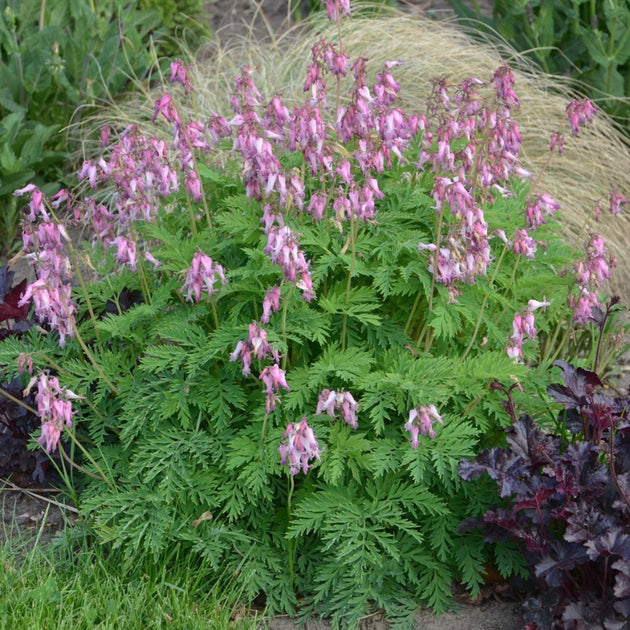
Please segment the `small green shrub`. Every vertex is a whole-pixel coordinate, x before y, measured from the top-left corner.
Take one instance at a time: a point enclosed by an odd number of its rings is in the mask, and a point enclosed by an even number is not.
[[[175,102],[193,89],[183,62],[172,64],[172,79],[184,89],[158,98],[154,117],[173,126],[173,145],[142,134],[138,126],[103,129],[103,159],[85,162],[79,177],[111,204],[75,199],[65,191],[47,200],[34,185],[17,192],[28,200],[24,247],[36,264],[39,279],[27,287],[15,309],[33,302],[39,326],[21,324],[0,345],[6,379],[31,371],[25,394],[33,390],[43,427],[38,442],[53,452],[64,432],[87,473],[79,488],[83,514],[92,517],[100,541],[132,557],[180,549],[236,576],[246,602],[264,594],[267,610],[331,616],[335,623],[350,627],[375,606],[400,626],[410,626],[419,603],[444,611],[454,579],[479,594],[486,561],[494,562],[505,575],[524,570],[524,561],[514,546],[484,547],[480,533],[457,534],[461,519],[481,517],[498,495],[486,482],[462,483],[458,462],[500,442],[508,419],[492,382],[513,383],[515,405],[523,402],[516,389],[528,391],[527,408],[545,414],[551,363],[562,353],[593,356],[591,315],[599,304],[596,293],[612,267],[601,238],[593,234],[583,258],[558,236],[557,203],[541,192],[517,159],[521,136],[512,112],[518,105],[511,72],[503,65],[489,81],[470,79],[455,87],[437,78],[426,117],[404,112],[392,62],[372,73],[364,57],[350,63],[339,42],[318,41],[306,79],[307,100],[290,110],[278,95],[265,103],[247,67],[236,79],[231,120],[213,113],[206,122],[184,119]],[[68,243],[55,213],[67,204],[92,228],[95,243],[79,253]],[[576,133],[593,115],[589,102],[571,104],[571,123]],[[340,20],[349,10],[346,2],[333,2],[331,16]]]
[[[203,0],[139,0],[139,8],[146,10],[155,10],[159,13],[162,26],[166,29],[166,33],[169,39],[163,39],[161,43],[161,52],[166,55],[178,55],[181,47],[177,42],[184,41],[188,47],[194,50],[203,38],[207,38],[210,34],[209,26],[204,20],[203,10],[204,4]]]
[[[130,89],[132,77],[143,78],[155,60],[148,46],[151,36],[158,33],[160,21],[157,12],[139,11],[134,3],[116,0],[94,4],[86,1],[62,0],[47,3],[40,0],[0,0],[0,146],[0,232],[2,245],[0,255],[6,255],[13,248],[19,219],[12,193],[33,180],[46,192],[52,194],[63,184],[69,156],[66,137],[63,131],[70,121],[81,115],[82,109],[121,94]]]

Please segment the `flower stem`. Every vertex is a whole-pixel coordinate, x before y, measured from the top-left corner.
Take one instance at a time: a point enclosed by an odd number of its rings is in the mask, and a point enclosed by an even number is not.
[[[404,331],[405,334],[408,334],[409,329],[413,320],[417,308],[420,300],[421,293],[418,291],[413,305],[406,323]]]
[[[283,306],[281,322],[281,336],[286,349],[286,350],[282,358],[282,369],[286,371],[289,349],[288,345],[287,330],[287,320],[288,306],[293,294],[294,288],[295,285],[292,284],[290,290],[285,299]]]
[[[288,544],[288,555],[289,577],[289,583],[292,591],[294,587],[294,553],[295,555],[294,540],[289,537]],[[287,526],[290,522],[291,518],[291,509],[292,497],[294,490],[294,477],[289,472],[289,486],[287,500]]]
[[[469,343],[461,359],[461,362],[465,360],[474,344],[482,321],[488,299],[489,293],[486,293],[479,311],[479,315],[477,319],[475,327]],[[508,248],[506,243],[503,248],[498,261],[495,266],[494,271],[489,284],[489,291],[493,291],[493,285],[505,254]]]
[[[351,220],[350,233],[349,238],[352,256],[347,278],[345,298],[346,309],[349,305],[351,285],[356,259],[356,249],[355,244],[358,231],[358,219],[354,215]],[[341,336],[341,346],[342,350],[346,348],[347,317],[347,311],[343,316]]]
[[[102,480],[106,483],[111,490],[116,491],[116,486],[107,477],[102,469],[90,454],[79,441],[71,430],[66,427],[64,428],[73,442],[96,469],[101,476]],[[91,474],[87,471],[73,462],[70,462],[76,467],[83,472],[96,478],[94,474]],[[61,447],[61,443],[59,443],[60,449]]]

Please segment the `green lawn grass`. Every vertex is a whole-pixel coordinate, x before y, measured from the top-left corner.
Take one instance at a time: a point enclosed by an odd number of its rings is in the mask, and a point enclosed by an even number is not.
[[[122,554],[91,544],[86,534],[68,529],[51,542],[45,544],[24,535],[4,542],[0,545],[0,630],[12,630],[16,628],[63,630],[147,628],[192,629],[202,628],[223,629],[254,628],[255,620],[250,617],[240,619],[233,604],[234,594],[224,579],[217,580],[210,570],[188,565],[185,558],[174,556],[156,563],[147,558],[141,565],[126,562]]]

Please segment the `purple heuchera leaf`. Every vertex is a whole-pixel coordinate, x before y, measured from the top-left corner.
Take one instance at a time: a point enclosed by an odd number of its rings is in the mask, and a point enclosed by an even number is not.
[[[27,283],[26,279],[22,280],[18,285],[12,287],[14,273],[5,266],[0,269],[0,322],[12,319],[17,320],[27,318],[30,305],[17,306],[21,296],[25,291]]]
[[[551,385],[547,389],[548,394],[557,402],[563,404],[568,408],[574,408],[586,405],[593,392],[596,387],[603,387],[603,384],[596,373],[582,368],[576,368],[563,361],[559,360],[553,363],[562,370],[562,375],[565,385],[555,384]]]
[[[560,436],[538,430],[531,418],[523,415],[507,432],[506,447],[481,452],[474,462],[460,462],[460,472],[465,479],[472,479],[486,472],[497,481],[499,494],[505,501],[502,507],[491,508],[476,523],[483,528],[484,539],[490,543],[511,539],[520,547],[542,590],[536,604],[533,600],[524,619],[538,629],[557,627],[611,630],[615,628],[627,628],[630,617],[630,499],[630,397],[610,396],[595,372],[558,362],[565,383],[551,386],[548,390],[550,396],[565,406],[558,423],[578,430]],[[462,525],[463,530],[470,530],[476,522],[468,519]],[[543,602],[545,594],[555,593],[555,600]]]

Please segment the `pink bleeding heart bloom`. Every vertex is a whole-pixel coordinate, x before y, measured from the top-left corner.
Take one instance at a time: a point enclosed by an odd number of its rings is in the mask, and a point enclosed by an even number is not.
[[[227,281],[223,268],[220,264],[213,262],[211,258],[201,252],[195,252],[191,265],[187,273],[186,280],[181,290],[187,291],[186,301],[193,301],[200,302],[202,290],[206,292],[211,297],[216,291],[214,286],[219,278],[223,286],[227,285]]]
[[[251,373],[251,367],[252,355],[259,360],[263,360],[266,358],[273,358],[276,363],[279,359],[279,353],[271,347],[267,340],[267,332],[257,322],[253,322],[249,327],[249,338],[245,341],[239,341],[235,349],[229,357],[230,361],[236,361],[240,356],[242,364],[242,372],[245,377]]]
[[[44,372],[32,378],[25,390],[25,396],[36,383],[38,388],[35,398],[37,405],[37,411],[42,423],[42,432],[37,442],[44,447],[48,453],[55,452],[64,427],[72,428],[72,417],[75,413],[72,408],[72,401],[81,398],[70,390],[61,387],[56,377],[51,377]]]
[[[283,438],[286,442],[281,443],[278,449],[281,456],[281,465],[285,465],[288,462],[290,466],[290,474],[295,476],[301,471],[306,475],[310,467],[310,463],[314,458],[321,461],[320,454],[320,450],[317,439],[308,423],[305,415],[300,423],[290,423],[285,432]]]
[[[587,99],[581,100],[583,101],[574,100],[569,103],[566,108],[566,113],[571,129],[572,135],[578,135],[580,126],[581,127],[592,121],[594,116],[597,112],[597,108]]]
[[[179,83],[183,86],[185,95],[194,90],[188,76],[189,70],[191,66],[186,66],[181,59],[177,59],[169,64],[171,73],[170,80],[171,83]]]
[[[136,243],[132,240],[122,236],[119,236],[112,241],[111,245],[117,247],[117,252],[116,257],[118,262],[122,264],[128,264],[133,272],[135,271],[138,263]]]
[[[281,287],[279,286],[275,286],[268,290],[263,301],[263,313],[260,319],[261,323],[268,324],[272,312],[278,312],[280,307]]]
[[[266,395],[266,413],[269,414],[276,408],[276,404],[280,402],[280,398],[276,395],[281,387],[287,391],[291,391],[286,381],[285,375],[285,371],[280,368],[278,364],[270,366],[266,366],[261,373],[259,379],[263,381],[265,387],[264,391]]]
[[[327,11],[328,19],[336,23],[341,16],[346,16],[351,17],[350,0],[326,0],[326,7]]]
[[[359,406],[350,392],[345,392],[342,390],[337,391],[325,389],[320,392],[316,409],[316,414],[326,413],[332,417],[336,417],[335,412],[340,410],[343,420],[354,429],[358,429],[358,421],[357,414]]]
[[[412,449],[417,449],[419,445],[419,434],[428,435],[433,438],[436,434],[433,428],[433,423],[436,422],[443,424],[443,419],[437,411],[435,405],[420,405],[410,410],[408,420],[404,426],[405,430],[411,433],[410,440]]]
[[[537,331],[536,332],[534,311],[540,308],[544,308],[552,304],[546,300],[540,301],[530,298],[527,308],[519,313],[515,313],[513,321],[513,329],[512,334],[508,340],[506,351],[509,357],[518,361],[523,357],[522,346],[526,339],[535,340]]]

